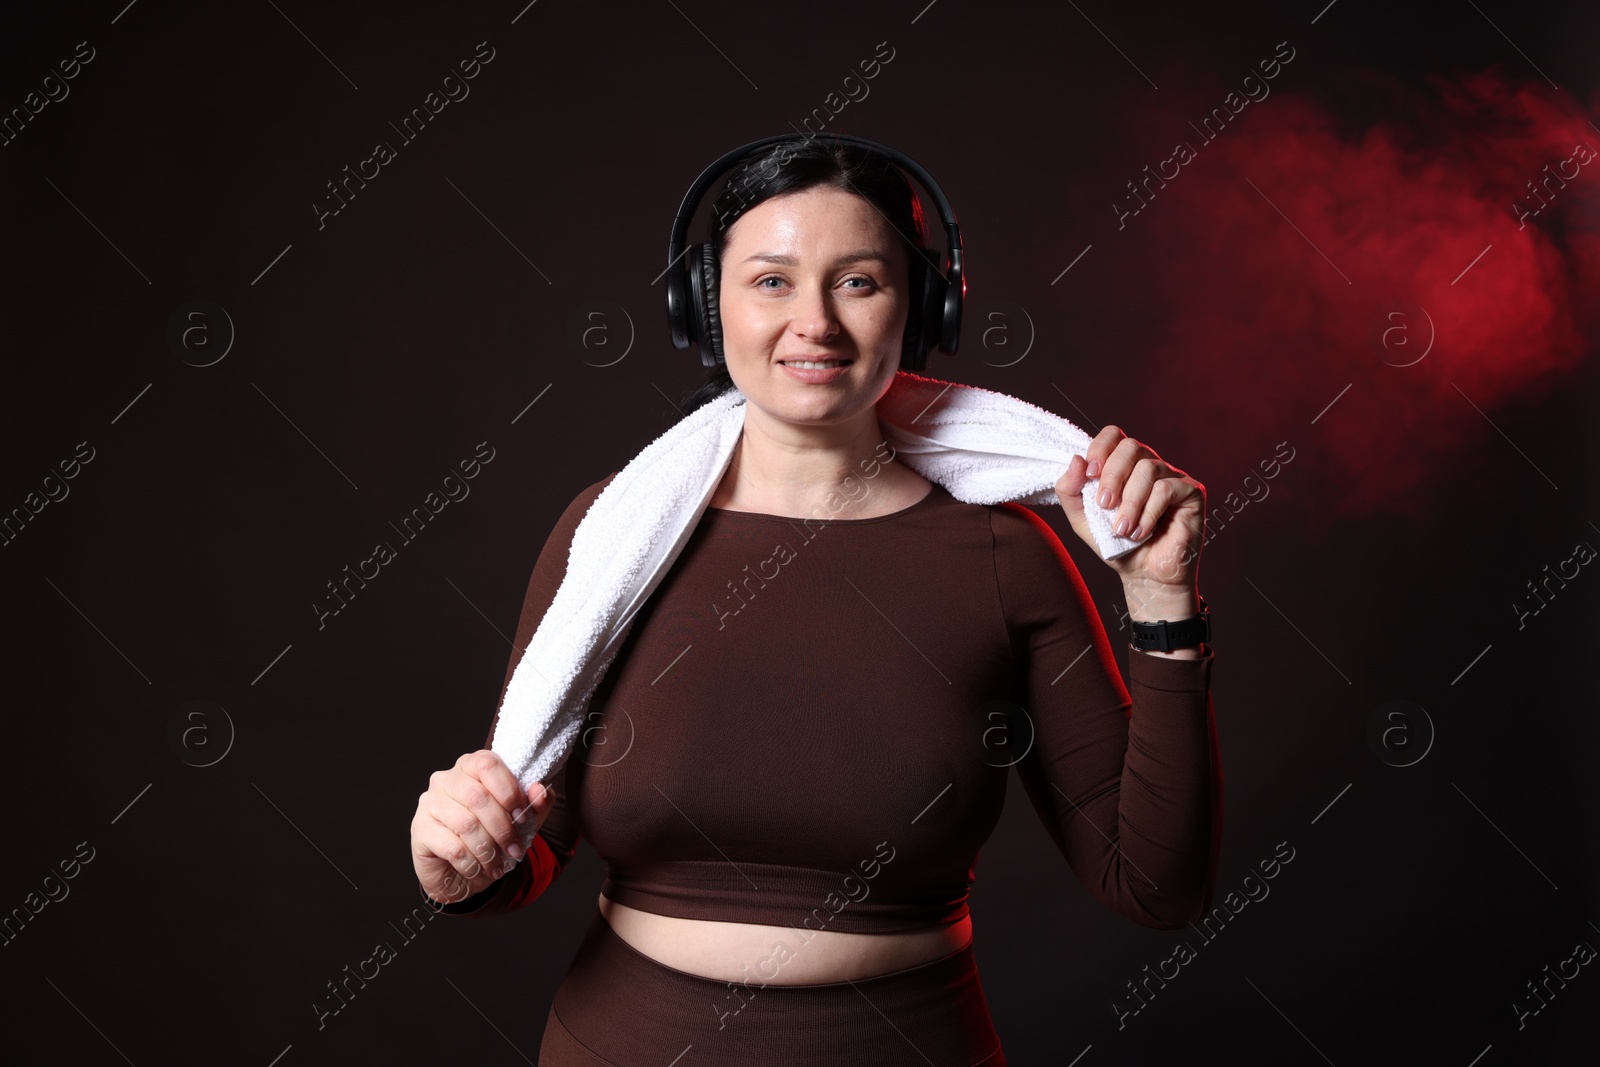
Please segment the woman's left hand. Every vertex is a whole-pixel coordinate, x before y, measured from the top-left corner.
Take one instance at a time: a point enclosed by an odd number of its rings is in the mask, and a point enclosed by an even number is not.
[[[1106,425],[1092,440],[1084,456],[1074,456],[1055,488],[1071,526],[1085,543],[1099,551],[1085,516],[1082,490],[1086,480],[1098,473],[1100,491],[1096,499],[1104,506],[1116,508],[1113,530],[1136,539],[1149,531],[1152,535],[1132,551],[1106,563],[1119,574],[1125,586],[1138,585],[1141,589],[1186,594],[1195,590],[1205,511],[1205,486],[1164,461],[1152,448],[1126,435],[1115,425]]]

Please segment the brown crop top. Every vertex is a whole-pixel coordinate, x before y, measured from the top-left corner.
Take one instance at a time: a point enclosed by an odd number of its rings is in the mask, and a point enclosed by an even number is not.
[[[523,861],[475,897],[440,909],[450,914],[499,915],[529,904],[554,882],[586,837],[608,866],[602,893],[617,903],[674,917],[880,933],[955,922],[966,916],[978,852],[999,820],[1011,765],[1075,876],[1101,903],[1144,926],[1178,928],[1211,908],[1222,825],[1222,782],[1209,687],[1214,652],[1184,661],[1129,650],[1129,686],[1124,686],[1107,633],[1072,559],[1045,521],[1021,504],[966,505],[936,483],[920,502],[884,517],[816,521],[707,508],[679,558],[643,607],[592,699],[583,731],[553,786],[558,797]],[[533,570],[503,688],[560,584],[574,527],[613,475],[579,493],[551,532]]]

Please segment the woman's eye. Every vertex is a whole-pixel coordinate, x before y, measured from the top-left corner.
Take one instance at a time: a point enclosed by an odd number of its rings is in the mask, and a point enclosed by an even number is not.
[[[875,287],[875,282],[871,278],[864,276],[853,276],[840,283],[856,291],[864,291]],[[782,277],[774,275],[769,275],[760,279],[755,283],[758,288],[765,288],[772,290],[783,287],[785,283]],[[767,283],[777,283],[772,286]],[[854,285],[850,283],[859,283]]]

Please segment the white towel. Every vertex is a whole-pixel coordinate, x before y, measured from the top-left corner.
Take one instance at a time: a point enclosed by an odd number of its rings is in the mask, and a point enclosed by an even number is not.
[[[563,581],[510,679],[491,745],[527,790],[534,781],[551,781],[570,753],[591,697],[624,640],[634,618],[686,544],[727,469],[743,428],[747,399],[737,386],[683,418],[635,456],[597,497],[575,530]],[[1018,398],[985,389],[924,377],[900,370],[875,409],[897,459],[965,503],[1060,504],[1054,487],[1074,455],[1082,455],[1093,438],[1068,420]],[[1094,498],[1099,478],[1091,478],[1083,489],[1085,514],[1103,559],[1114,559],[1143,543],[1112,533],[1113,510],[1100,507]]]

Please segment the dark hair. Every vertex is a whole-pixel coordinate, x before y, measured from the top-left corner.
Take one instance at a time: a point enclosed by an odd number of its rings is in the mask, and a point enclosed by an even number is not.
[[[914,278],[917,272],[916,251],[927,243],[926,228],[920,202],[902,172],[882,154],[862,146],[812,137],[778,142],[756,153],[730,171],[721,193],[712,203],[713,219],[709,241],[720,266],[730,228],[746,211],[775,196],[825,185],[862,196],[878,208],[896,231],[913,242],[915,248],[907,250]],[[680,407],[684,416],[730,390],[734,384],[724,363],[708,369],[707,378],[683,397]],[[918,336],[921,307],[913,286],[906,337]]]

